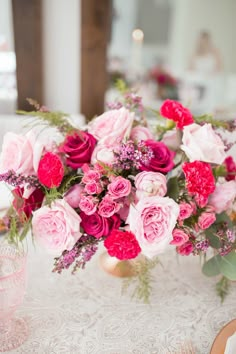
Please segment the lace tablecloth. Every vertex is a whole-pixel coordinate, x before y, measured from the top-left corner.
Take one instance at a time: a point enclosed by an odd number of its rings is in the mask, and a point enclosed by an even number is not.
[[[181,257],[178,263],[175,253],[164,254],[161,258],[162,265],[158,265],[154,270],[155,280],[150,306],[130,299],[130,294],[121,295],[121,279],[112,277],[98,267],[98,255],[88,264],[87,269],[73,276],[69,272],[59,275],[50,272],[53,264],[52,259],[37,249],[30,252],[28,264],[28,288],[23,306],[19,309],[18,314],[24,317],[28,322],[30,334],[27,341],[20,347],[10,353],[30,354],[32,353],[43,354],[163,354],[173,352],[182,343],[186,340],[191,340],[198,354],[208,354],[214,338],[221,327],[230,320],[236,316],[236,288],[233,284],[231,292],[222,305],[214,290],[215,279],[208,279],[201,274],[199,259],[192,257]]]

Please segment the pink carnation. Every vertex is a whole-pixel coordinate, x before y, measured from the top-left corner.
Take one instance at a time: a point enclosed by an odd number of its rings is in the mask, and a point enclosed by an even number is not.
[[[129,195],[131,191],[131,182],[127,179],[124,178],[120,176],[117,177],[116,176],[108,186],[108,194],[114,199],[116,199],[124,197]]]
[[[164,101],[160,109],[160,112],[162,116],[168,119],[170,119],[176,122],[177,128],[181,129],[185,126],[194,123],[194,120],[192,115],[191,112],[180,103],[176,101],[168,99],[169,100]]]
[[[216,218],[215,213],[209,212],[203,212],[198,219],[198,223],[199,227],[203,230],[207,229],[215,222]]]
[[[183,230],[179,229],[174,229],[172,234],[173,238],[173,240],[169,243],[172,245],[180,246],[187,242],[189,239],[189,235],[184,232]]]

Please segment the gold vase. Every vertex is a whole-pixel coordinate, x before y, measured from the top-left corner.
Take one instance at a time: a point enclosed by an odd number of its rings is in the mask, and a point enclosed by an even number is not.
[[[132,262],[128,260],[121,261],[115,257],[111,257],[107,252],[105,252],[100,255],[99,262],[102,269],[106,272],[113,276],[122,278],[126,277],[130,277],[135,275],[135,271],[134,266]]]

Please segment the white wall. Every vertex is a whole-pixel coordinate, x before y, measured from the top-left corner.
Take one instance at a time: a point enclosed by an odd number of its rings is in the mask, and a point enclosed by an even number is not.
[[[0,38],[1,36],[5,37],[9,51],[14,51],[13,29],[12,14],[11,0],[0,0]]]
[[[80,4],[80,0],[43,0],[43,35],[44,71],[44,77],[45,103],[51,110],[60,110],[65,112],[74,114],[79,113],[80,109],[80,15],[81,11]]]

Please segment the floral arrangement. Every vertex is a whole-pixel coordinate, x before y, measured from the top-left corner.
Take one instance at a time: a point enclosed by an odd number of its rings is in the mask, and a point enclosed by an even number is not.
[[[149,271],[153,266],[158,255],[173,248],[181,256],[202,256],[203,272],[208,276],[223,275],[217,285],[218,292],[222,297],[226,294],[230,280],[236,280],[236,263],[235,214],[233,207],[236,194],[236,164],[231,156],[227,156],[227,152],[231,146],[222,137],[222,130],[235,131],[235,121],[220,122],[209,116],[193,117],[190,111],[177,101],[167,100],[163,103],[159,111],[148,111],[143,107],[141,98],[123,88],[124,98],[109,105],[109,110],[92,120],[84,130],[79,130],[72,125],[65,114],[58,112],[51,112],[31,100],[37,110],[30,112],[17,112],[21,114],[27,114],[57,130],[57,134],[40,132],[33,128],[25,134],[16,134],[9,132],[4,137],[0,159],[0,179],[12,187],[13,203],[3,220],[9,230],[8,237],[10,242],[20,243],[31,229],[34,241],[55,256],[54,271],[60,273],[64,269],[72,268],[72,273],[84,267],[97,251],[99,244],[103,244],[109,255],[120,260],[138,260],[140,254],[146,257],[143,264],[141,282],[146,284],[145,290],[139,287],[138,296],[147,299],[150,293],[150,287],[144,279],[144,274],[150,279]],[[148,127],[147,114],[155,115],[157,119],[157,128],[152,132]]]
[[[168,99],[166,98],[177,99],[178,97],[178,82],[176,78],[169,73],[166,69],[161,66],[157,66],[157,67],[152,68],[149,75],[152,81],[154,81],[157,85],[158,91],[158,95],[160,99]]]

